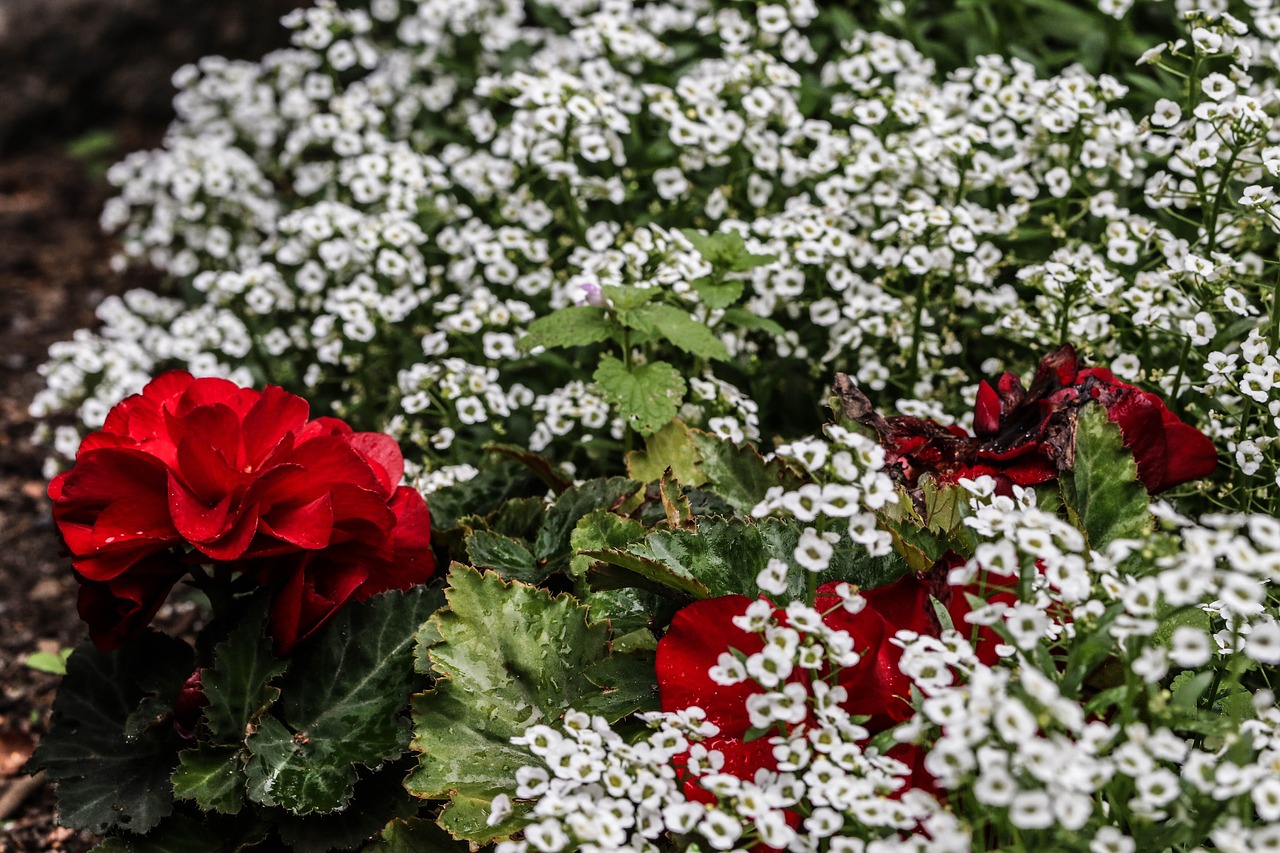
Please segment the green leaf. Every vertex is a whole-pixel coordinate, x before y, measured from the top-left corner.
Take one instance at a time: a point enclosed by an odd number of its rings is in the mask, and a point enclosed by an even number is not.
[[[209,702],[204,711],[213,743],[238,746],[264,712],[279,697],[279,689],[269,683],[285,671],[286,664],[273,656],[270,640],[265,636],[266,614],[266,598],[214,649],[214,665],[201,670],[201,686]]]
[[[656,361],[638,366],[629,372],[623,362],[613,357],[605,357],[600,363],[593,376],[594,381],[608,400],[617,407],[618,413],[641,435],[653,434],[675,418],[679,406],[683,400],[686,389],[685,381],[673,366],[663,361]]]
[[[632,479],[646,483],[658,481],[669,467],[681,483],[695,488],[708,482],[701,469],[702,457],[695,442],[693,431],[680,419],[675,419],[645,439],[645,449],[633,451],[625,455],[628,474]]]
[[[484,445],[484,450],[501,454],[515,460],[525,466],[540,479],[557,495],[572,485],[573,480],[562,472],[545,457],[517,446],[494,443]]]
[[[592,590],[640,589],[668,597],[675,597],[683,603],[714,597],[703,583],[689,575],[683,567],[675,568],[651,557],[622,550],[590,550],[581,552],[581,556],[599,561],[591,564],[587,579]]]
[[[539,568],[534,557],[523,544],[514,539],[491,531],[479,530],[471,532],[466,538],[465,546],[472,565],[480,569],[492,569],[507,578],[534,583],[541,581],[547,574],[545,569]]]
[[[1091,548],[1101,549],[1116,539],[1143,538],[1154,529],[1147,491],[1137,478],[1137,469],[1132,454],[1124,445],[1119,428],[1111,422],[1102,406],[1090,404],[1079,410],[1076,425],[1074,470],[1062,474],[1064,500],[1077,518]]]
[[[268,829],[260,821],[214,814],[202,814],[198,817],[179,813],[167,818],[144,836],[129,834],[117,835],[106,839],[94,848],[90,853],[233,853],[250,848],[265,841]]]
[[[433,821],[415,817],[391,822],[385,826],[377,840],[362,849],[362,853],[469,853],[470,847],[464,842],[454,839]]]
[[[643,538],[646,532],[645,527],[638,522],[618,516],[611,512],[602,509],[593,511],[580,519],[570,535],[570,546],[575,555],[570,560],[570,572],[579,577],[585,574],[592,561],[590,557],[580,556],[583,551],[620,549]]]
[[[286,813],[271,816],[282,841],[292,853],[327,853],[332,850],[350,850],[375,837],[392,821],[411,817],[417,813],[420,803],[404,790],[402,781],[410,765],[407,759],[384,766],[374,774],[365,776],[357,782],[352,807],[330,814],[300,816]]]
[[[745,282],[740,279],[722,280],[715,276],[707,276],[692,282],[693,289],[698,293],[701,303],[713,309],[720,309],[727,308],[740,299],[745,289]]]
[[[742,234],[736,231],[727,231],[710,234],[706,234],[690,229],[682,229],[683,236],[690,241],[707,262],[721,270],[739,272],[776,262],[777,258],[771,255],[752,254],[747,248]]]
[[[586,670],[586,677],[601,690],[581,698],[575,706],[577,710],[604,717],[612,723],[634,713],[660,710],[654,655],[650,653],[631,655],[614,654],[594,664]]]
[[[534,540],[544,521],[548,506],[542,498],[531,497],[510,499],[492,516],[491,529],[495,532],[518,539]]]
[[[434,492],[427,496],[433,536],[457,527],[459,519],[468,515],[483,515],[499,509],[507,500],[517,497],[527,497],[536,492],[545,493],[545,486],[522,464],[516,464],[500,456],[491,456],[484,460],[478,475],[470,480]]]
[[[776,486],[791,488],[801,485],[801,478],[778,456],[766,462],[755,447],[749,444],[739,445],[711,433],[695,430],[690,433],[701,460],[701,472],[715,493],[727,500],[739,513],[748,514],[763,499],[769,488]]]
[[[726,310],[723,316],[724,321],[740,328],[763,331],[776,337],[783,337],[787,330],[779,323],[771,318],[763,317],[741,307],[731,307]]]
[[[602,287],[602,295],[614,309],[621,313],[637,310],[655,299],[662,293],[662,289],[654,287],[647,287],[643,288],[627,285],[606,285]]]
[[[67,660],[67,672],[54,701],[52,730],[42,738],[27,766],[33,771],[44,769],[58,785],[60,823],[101,835],[116,827],[145,834],[173,810],[170,774],[177,762],[178,740],[172,726],[163,723],[140,730],[133,739],[126,737],[126,729],[137,708],[150,699],[167,696],[170,709],[174,696],[195,667],[191,648],[174,638],[149,631],[115,652],[101,653],[86,639]]]
[[[659,336],[678,348],[704,359],[727,360],[729,356],[726,346],[703,322],[693,319],[686,310],[665,304],[651,304],[631,313],[629,318],[632,326],[645,332]]]
[[[66,675],[66,662],[73,650],[69,648],[65,648],[56,653],[50,652],[33,652],[26,657],[24,663],[28,668],[55,675]]]
[[[693,513],[688,499],[682,492],[680,483],[673,476],[664,476],[659,485],[659,493],[667,524],[673,528],[682,528],[691,527],[693,523]]]
[[[410,792],[422,798],[448,798],[451,802],[441,817],[441,824],[458,836],[480,843],[514,832],[520,821],[487,828],[485,821],[493,796],[512,790],[515,772],[522,766],[540,763],[527,749],[509,742],[535,723],[552,723],[583,696],[600,691],[585,675],[587,668],[606,653],[607,625],[587,623],[587,609],[568,596],[553,597],[545,591],[455,564],[448,575],[447,607],[432,617],[442,639],[428,650],[434,670],[442,676],[433,690],[413,697],[414,747],[420,754],[418,767],[405,782]]]
[[[410,590],[386,592],[361,603],[347,605],[297,654],[281,686],[281,698],[247,742],[251,755],[247,770],[250,797],[265,805],[279,805],[296,813],[328,812],[343,808],[350,799],[356,779],[356,765],[375,767],[402,754],[409,737],[400,715],[414,686],[413,649],[417,628],[434,610],[439,600],[419,586]]]
[[[596,510],[614,508],[640,488],[640,484],[622,477],[592,480],[566,490],[549,509],[534,545],[534,553],[537,558],[552,563],[566,560],[571,553],[570,535],[581,519]]]
[[[518,347],[525,352],[537,347],[551,348],[581,346],[607,340],[614,332],[616,327],[603,308],[591,306],[574,306],[560,309],[533,321],[528,327],[528,333],[518,341]]]
[[[182,800],[194,800],[203,810],[229,814],[238,814],[243,804],[245,779],[237,753],[231,750],[205,751],[189,749],[179,753],[179,765],[172,777],[175,798]]]

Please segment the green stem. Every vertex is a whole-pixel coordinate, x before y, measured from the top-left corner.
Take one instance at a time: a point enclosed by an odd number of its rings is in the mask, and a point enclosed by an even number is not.
[[[1280,266],[1278,268],[1272,296],[1270,333],[1268,337],[1270,354],[1275,354],[1280,343]]]
[[[923,320],[923,310],[927,295],[928,276],[922,278],[914,309],[912,328],[912,341],[907,372],[907,393],[911,394],[919,375],[918,362],[921,343]]]
[[[1185,370],[1191,347],[1191,340],[1188,336],[1184,341],[1179,358],[1178,366],[1174,381],[1171,397],[1171,401],[1176,402],[1178,398],[1181,385],[1185,374]]]

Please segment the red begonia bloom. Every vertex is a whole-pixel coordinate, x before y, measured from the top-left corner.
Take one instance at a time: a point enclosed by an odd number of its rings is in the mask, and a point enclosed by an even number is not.
[[[974,418],[974,437],[957,427],[945,427],[931,420],[905,416],[884,418],[846,376],[838,378],[836,389],[849,415],[875,429],[891,465],[910,488],[927,472],[944,484],[988,474],[996,479],[1001,492],[1008,493],[1013,485],[1033,486],[1051,481],[1074,464],[1075,411],[1092,400],[1101,405],[1120,429],[1125,446],[1134,454],[1139,478],[1152,494],[1211,473],[1217,465],[1217,453],[1211,439],[1173,414],[1159,396],[1119,381],[1108,369],[1081,368],[1074,348],[1067,344],[1042,358],[1030,388],[1024,388],[1015,374],[1006,371],[993,386],[984,381],[979,385]]]
[[[731,686],[719,685],[707,674],[723,653],[735,649],[748,656],[764,648],[760,635],[744,631],[733,623],[733,617],[744,614],[752,599],[738,594],[695,602],[679,611],[658,646],[655,665],[662,709],[670,713],[698,705],[721,732],[704,742],[707,748],[719,750],[726,760],[722,772],[750,780],[758,768],[777,768],[767,738],[744,742],[751,723],[746,708],[747,698],[764,690],[751,679]],[[818,590],[816,605],[830,627],[849,632],[861,657],[859,663],[840,672],[837,683],[849,692],[844,708],[853,714],[871,717],[866,724],[871,731],[883,730],[910,717],[910,679],[898,669],[902,648],[888,641],[902,629],[925,633],[936,632],[924,582],[909,574],[893,584],[862,592],[868,603],[861,612],[852,615],[840,607],[834,583],[823,584]],[[796,670],[791,679],[824,678],[829,673]],[[687,794],[702,799],[696,787],[686,784]]]
[[[99,648],[112,649],[144,628],[189,562],[231,565],[235,571],[252,572],[261,583],[281,585],[271,615],[277,649],[283,653],[321,624],[346,601],[424,581],[435,569],[429,545],[429,515],[418,492],[400,485],[404,460],[394,439],[377,433],[357,433],[335,418],[310,419],[308,402],[273,385],[257,392],[218,378],[197,379],[179,370],[163,375],[110,411],[102,430],[85,437],[72,469],[56,477],[49,486],[55,519],[83,585],[79,607]]]

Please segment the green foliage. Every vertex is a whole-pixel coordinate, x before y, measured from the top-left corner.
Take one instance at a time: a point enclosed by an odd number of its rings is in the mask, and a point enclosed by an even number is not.
[[[663,361],[654,361],[628,369],[618,358],[608,357],[601,361],[594,374],[593,378],[606,398],[618,408],[619,413],[630,426],[642,435],[651,435],[675,418],[678,407],[683,400],[686,389],[685,381],[671,364]]]
[[[61,823],[101,835],[116,827],[143,834],[157,826],[173,809],[170,774],[177,761],[177,736],[168,717],[155,717],[152,710],[156,705],[172,708],[175,695],[194,667],[191,651],[182,641],[149,632],[115,652],[100,653],[86,639],[67,660],[67,675],[53,705],[53,727],[36,748],[28,767],[33,771],[43,769],[59,785]]]
[[[412,664],[414,638],[419,625],[435,610],[439,599],[422,587],[405,592],[388,592],[341,610],[321,637],[296,656],[281,684],[281,697],[246,742],[251,755],[247,768],[249,796],[259,803],[282,806],[298,814],[335,811],[347,805],[354,790],[357,766],[375,767],[400,755],[407,743],[409,731],[400,715],[416,682]]]
[[[240,745],[246,733],[256,727],[261,716],[279,696],[279,688],[271,682],[285,671],[286,664],[273,656],[270,641],[265,635],[266,603],[264,599],[259,606],[255,607],[214,650],[214,665],[201,671],[202,688],[208,702],[204,714],[211,742],[224,745]]]
[[[540,560],[552,563],[560,563],[568,560],[571,552],[570,534],[582,518],[595,510],[614,508],[639,489],[639,484],[623,477],[614,477],[609,479],[593,480],[569,489],[559,496],[547,513],[534,545],[534,554]]]
[[[599,692],[587,675],[588,666],[607,655],[607,626],[588,622],[586,609],[576,601],[466,567],[455,565],[448,575],[447,607],[432,617],[441,639],[427,651],[433,668],[441,677],[434,689],[413,698],[414,749],[420,753],[418,767],[405,782],[410,792],[420,797],[449,799],[439,822],[455,836],[480,843],[507,834],[519,826],[519,814],[494,828],[485,824],[493,797],[507,790],[518,768],[536,761],[528,751],[509,742],[533,723],[556,720],[582,696]]]
[[[520,348],[526,352],[537,347],[549,348],[583,346],[608,340],[615,332],[617,327],[609,318],[603,308],[588,306],[574,306],[564,308],[535,320],[528,326],[528,334],[519,341]]]
[[[1072,471],[1063,473],[1060,479],[1065,504],[1092,548],[1100,549],[1116,539],[1137,539],[1146,537],[1154,527],[1146,490],[1137,477],[1137,468],[1132,454],[1124,445],[1119,428],[1110,421],[1104,408],[1099,405],[1087,405],[1079,410],[1075,442],[1075,465]]]

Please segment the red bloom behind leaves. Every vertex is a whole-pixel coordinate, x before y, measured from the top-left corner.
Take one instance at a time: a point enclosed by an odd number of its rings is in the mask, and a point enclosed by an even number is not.
[[[49,490],[54,516],[82,584],[80,611],[100,649],[115,648],[146,626],[189,562],[229,565],[279,589],[272,610],[272,632],[281,654],[315,630],[346,601],[421,582],[435,571],[429,544],[429,514],[418,492],[400,485],[404,460],[394,440],[382,434],[358,433],[334,417],[310,420],[306,401],[272,385],[260,392],[217,378],[198,379],[177,370],[163,375],[111,410],[102,430],[85,437],[73,468],[52,480]]]
[[[960,429],[917,417],[882,417],[846,375],[838,376],[835,389],[848,416],[875,429],[892,465],[896,465],[907,485],[913,488],[921,474],[930,473],[943,483],[986,475],[995,476],[1001,492],[1008,493],[1013,485],[1033,486],[1051,481],[1074,464],[1075,412],[1090,400],[1102,405],[1121,431],[1125,446],[1134,454],[1140,480],[1152,494],[1212,473],[1217,463],[1217,452],[1209,438],[1174,415],[1159,396],[1119,381],[1106,368],[1081,368],[1073,347],[1065,345],[1043,357],[1029,389],[1011,372],[1003,373],[995,387],[984,381],[979,386],[974,418],[974,437]]]
[[[747,698],[764,690],[751,679],[731,686],[719,685],[707,674],[722,654],[734,649],[748,656],[764,649],[760,635],[744,631],[731,621],[745,612],[752,599],[739,594],[695,602],[678,612],[657,648],[656,667],[662,711],[671,712],[697,706],[705,711],[707,720],[721,729],[718,735],[704,742],[708,749],[720,750],[725,759],[723,772],[749,780],[759,768],[777,768],[767,737],[745,742],[750,723],[746,707]],[[889,641],[900,629],[932,634],[937,631],[927,599],[927,587],[913,575],[908,575],[893,584],[862,592],[868,603],[861,612],[852,615],[840,607],[835,583],[824,584],[818,588],[816,606],[830,627],[848,632],[862,657],[858,664],[841,671],[838,682],[850,694],[844,706],[852,714],[869,716],[868,729],[879,732],[909,717],[910,679],[897,668],[903,650]],[[710,797],[694,785],[686,785],[687,795],[705,800]],[[791,680],[807,678],[812,674],[797,669]],[[820,669],[814,676],[826,677]]]

